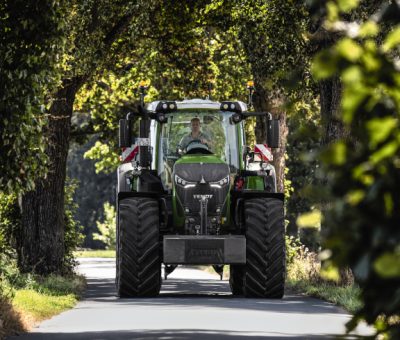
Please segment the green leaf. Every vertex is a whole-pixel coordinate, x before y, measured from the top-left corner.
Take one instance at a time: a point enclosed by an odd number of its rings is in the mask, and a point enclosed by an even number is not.
[[[362,58],[364,64],[367,71],[372,72],[379,72],[382,66],[381,61],[377,56],[374,50],[374,53],[367,52],[365,53],[364,54]]]
[[[384,196],[385,212],[386,216],[392,216],[393,212],[394,205],[393,198],[390,192],[386,192],[385,191]],[[400,263],[399,264],[400,266]]]
[[[363,49],[356,42],[349,38],[344,38],[337,43],[336,47],[335,47],[339,55],[352,62],[355,62],[359,60],[363,54]]]
[[[342,116],[344,122],[349,125],[353,121],[354,113],[357,109],[367,97],[369,93],[366,89],[359,84],[355,84],[350,87],[346,87],[343,92],[343,96],[341,104],[343,113]]]
[[[365,191],[363,190],[352,190],[354,191],[350,191],[346,196],[346,200],[350,205],[354,206],[358,204],[364,199],[365,195]]]
[[[350,84],[355,82],[360,83],[363,78],[363,76],[361,68],[358,66],[352,66],[348,68],[342,73],[342,78],[343,82],[347,83],[351,83]]]
[[[324,79],[334,76],[337,72],[337,57],[330,51],[326,50],[321,52],[317,54],[312,63],[311,67],[311,71],[314,76],[317,80]]]
[[[332,1],[328,1],[326,6],[327,10],[327,17],[329,21],[333,22],[338,20],[339,16],[339,9],[337,5],[333,2]]]
[[[320,274],[322,278],[333,281],[338,282],[340,278],[339,271],[339,269],[329,261],[328,262],[327,260],[321,268]]]
[[[395,278],[400,277],[400,252],[386,252],[375,260],[373,264],[374,271],[380,276],[384,278]]]
[[[330,146],[328,150],[329,150],[328,156],[330,159],[330,163],[334,165],[338,165],[339,166],[345,164],[347,157],[347,148],[344,142],[336,142]]]
[[[382,46],[382,50],[385,52],[387,52],[391,50],[397,46],[400,45],[400,26],[398,26],[392,31],[388,34]]]
[[[379,27],[376,22],[372,21],[367,21],[366,23],[362,24],[359,31],[359,35],[361,38],[374,37],[379,33]]]
[[[370,156],[370,159],[372,163],[376,164],[383,160],[383,159],[391,157],[398,151],[399,147],[398,141],[393,141],[386,144],[381,148],[379,149]]]
[[[337,0],[339,9],[343,12],[348,12],[357,7],[359,3],[359,0]]]
[[[366,124],[370,140],[371,147],[375,148],[377,144],[383,142],[390,135],[393,130],[398,124],[398,118],[388,116],[383,118],[374,118],[368,121]]]
[[[296,222],[299,228],[311,228],[320,229],[321,227],[322,214],[320,210],[316,209],[312,211],[307,213],[302,214],[298,217]]]

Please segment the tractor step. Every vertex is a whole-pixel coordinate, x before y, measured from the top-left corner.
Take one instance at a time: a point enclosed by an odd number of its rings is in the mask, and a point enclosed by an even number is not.
[[[163,239],[163,262],[167,264],[201,264],[205,265],[228,264],[246,264],[246,238],[242,235],[225,235],[221,236],[207,235],[165,235]]]

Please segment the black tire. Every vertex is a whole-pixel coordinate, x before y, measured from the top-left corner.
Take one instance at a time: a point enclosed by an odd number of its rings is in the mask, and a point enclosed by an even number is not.
[[[242,265],[230,265],[230,273],[229,282],[231,290],[233,295],[243,295],[244,279],[245,271],[245,267]]]
[[[286,259],[284,220],[283,201],[273,198],[257,198],[244,201],[246,232],[246,264],[244,284],[244,296],[249,297],[274,298],[282,298],[284,294]]]
[[[117,274],[116,283],[118,296],[123,297],[150,297],[158,295],[161,287],[161,264],[159,234],[159,210],[157,201],[149,198],[126,198],[119,201],[118,214],[117,256]]]

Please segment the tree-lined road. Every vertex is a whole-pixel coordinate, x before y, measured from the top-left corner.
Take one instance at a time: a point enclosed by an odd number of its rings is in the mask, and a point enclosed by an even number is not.
[[[88,288],[84,299],[73,309],[44,322],[31,333],[18,337],[17,339],[163,339],[232,339],[299,338],[308,339],[334,337],[343,333],[350,316],[338,307],[320,300],[288,293],[282,300],[236,298],[232,296],[227,281],[220,281],[218,276],[191,268],[178,268],[163,284],[160,296],[156,298],[132,299],[118,299],[114,286],[115,268],[115,259],[80,259],[79,272],[85,274],[88,280]],[[358,334],[371,334],[367,327],[359,326]],[[348,338],[358,337],[355,335]]]

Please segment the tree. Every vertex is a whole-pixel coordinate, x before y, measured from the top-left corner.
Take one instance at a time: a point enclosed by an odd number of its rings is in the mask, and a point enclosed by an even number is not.
[[[284,86],[290,78],[294,70],[298,69],[302,79],[305,79],[307,60],[305,34],[308,14],[302,1],[287,2],[275,1],[249,0],[233,6],[232,17],[232,23],[238,27],[238,35],[250,64],[255,83],[254,107],[256,111],[271,112],[275,118],[280,118],[281,134],[280,149],[274,150],[274,163],[277,174],[279,191],[284,191],[285,154],[286,138],[288,132],[286,122],[285,101],[289,99],[289,93],[284,90]],[[256,128],[256,138],[259,143],[265,140],[265,131],[263,121],[259,117]]]
[[[47,274],[61,271],[64,257],[64,233],[65,229],[64,206],[64,187],[66,175],[66,160],[69,146],[71,119],[75,97],[77,92],[82,86],[97,70],[114,56],[115,50],[114,42],[130,25],[141,1],[105,1],[74,1],[63,14],[66,19],[69,35],[69,46],[63,57],[64,67],[61,84],[57,89],[52,92],[52,103],[48,111],[48,121],[45,132],[48,141],[45,152],[49,160],[49,170],[46,178],[36,180],[35,189],[25,194],[22,199],[22,217],[21,242],[18,250],[19,256],[19,265],[23,271],[34,271],[41,274]]]
[[[50,104],[47,98],[50,90],[59,79],[59,55],[63,54],[64,44],[64,10],[69,1],[65,0],[56,0],[52,1],[42,0],[31,2],[20,0],[6,0],[1,2],[0,7],[1,16],[0,21],[0,137],[0,192],[12,194],[32,189],[34,185],[34,179],[45,174],[48,159],[44,152],[46,141],[41,132],[47,120],[45,113],[45,107]]]
[[[116,242],[116,211],[113,205],[108,202],[104,203],[104,222],[97,221],[97,227],[100,232],[93,235],[95,240],[98,240],[102,242],[106,248],[106,249],[110,249],[115,250]]]
[[[334,46],[318,55],[314,63],[314,73],[318,78],[325,79],[339,75],[343,83],[343,93],[340,105],[340,122],[348,131],[352,138],[340,138],[321,154],[324,172],[327,181],[326,186],[328,197],[331,203],[325,214],[325,221],[327,234],[324,245],[332,253],[325,266],[333,265],[337,268],[350,267],[362,291],[361,296],[363,306],[348,325],[351,331],[362,318],[375,326],[378,332],[394,339],[400,336],[399,318],[400,314],[399,292],[400,278],[399,264],[400,258],[400,212],[398,208],[400,203],[399,187],[400,127],[400,73],[396,65],[400,47],[400,7],[397,2],[392,2],[368,20],[360,23],[344,21],[338,23],[338,17],[334,18],[331,28],[341,27],[343,36]],[[387,32],[388,25],[394,27]],[[337,13],[341,9],[336,7]]]

